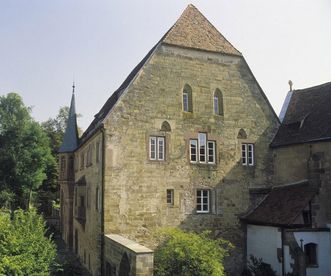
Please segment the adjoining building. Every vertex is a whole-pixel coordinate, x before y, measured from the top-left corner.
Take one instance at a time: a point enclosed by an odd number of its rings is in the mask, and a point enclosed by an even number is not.
[[[269,194],[257,206],[241,219],[247,223],[247,258],[251,255],[262,258],[268,263],[281,275],[288,275],[286,274],[315,276],[331,275],[331,237],[330,233],[331,219],[331,170],[330,166],[331,156],[331,114],[329,110],[331,103],[331,83],[300,90],[290,91],[284,104],[283,111],[284,117],[275,137],[271,143],[274,153],[274,175],[273,180],[274,186]]]

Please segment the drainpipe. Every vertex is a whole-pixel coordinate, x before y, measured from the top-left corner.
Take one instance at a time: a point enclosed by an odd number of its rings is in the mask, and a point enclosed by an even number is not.
[[[105,146],[105,130],[103,126],[102,126],[101,130],[102,136],[102,171],[101,190],[101,216],[101,259],[100,257],[101,265],[101,275],[105,275],[104,262],[104,249],[105,245],[104,236],[104,199],[105,173],[105,151],[106,153]]]
[[[284,251],[284,240],[285,236],[284,229],[285,228],[281,227],[281,246],[282,262],[282,274],[280,275],[285,276],[285,263],[284,254],[285,256]]]

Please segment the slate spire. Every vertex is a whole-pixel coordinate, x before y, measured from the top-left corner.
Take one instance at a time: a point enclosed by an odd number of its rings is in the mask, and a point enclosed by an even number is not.
[[[73,83],[72,89],[73,88],[71,101],[67,123],[67,124],[63,139],[62,144],[59,149],[59,153],[69,152],[73,152],[77,147],[78,143],[78,137],[77,122],[76,118],[75,101],[75,84]]]

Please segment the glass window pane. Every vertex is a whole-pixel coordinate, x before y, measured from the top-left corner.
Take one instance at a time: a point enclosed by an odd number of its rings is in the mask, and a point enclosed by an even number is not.
[[[150,158],[151,160],[155,160],[156,158],[156,137],[150,137]]]
[[[204,133],[199,133],[198,137],[199,141],[199,161],[205,163],[206,161],[206,134]]]
[[[211,163],[215,163],[215,142],[213,141],[208,141],[208,162]]]
[[[248,164],[250,165],[254,165],[254,153],[253,144],[248,144]]]
[[[189,101],[188,94],[189,93],[185,92],[183,94],[183,110],[187,112],[189,111]]]
[[[243,165],[247,165],[247,153],[246,155],[247,146],[246,144],[242,144],[242,163]]]
[[[190,161],[192,162],[196,162],[197,160],[197,140],[190,140]]]
[[[214,98],[214,114],[220,115],[219,114],[219,101],[218,96],[215,95]]]
[[[158,159],[160,160],[164,160],[164,137],[159,137],[158,140]]]

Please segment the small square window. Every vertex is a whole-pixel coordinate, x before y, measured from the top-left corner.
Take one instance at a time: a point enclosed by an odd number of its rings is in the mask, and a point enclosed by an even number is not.
[[[210,205],[210,190],[206,189],[199,189],[198,191],[197,189],[196,202],[196,207],[197,213],[209,213]]]
[[[167,189],[167,204],[170,205],[174,205],[174,190],[172,189]]]

